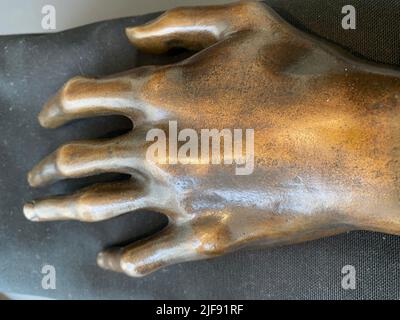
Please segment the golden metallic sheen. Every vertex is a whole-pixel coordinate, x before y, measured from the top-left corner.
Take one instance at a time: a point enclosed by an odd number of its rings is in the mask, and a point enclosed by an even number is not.
[[[29,183],[35,187],[66,178],[76,178],[107,172],[126,173],[132,175],[130,180],[91,186],[75,194],[35,201],[24,206],[25,217],[33,221],[72,219],[91,222],[110,218],[139,209],[155,210],[169,216],[169,225],[156,235],[123,248],[106,250],[98,255],[98,264],[103,268],[124,272],[131,276],[142,276],[171,264],[217,256],[248,244],[278,245],[314,239],[350,230],[360,229],[400,234],[399,174],[400,136],[400,72],[359,61],[336,48],[295,29],[264,4],[256,2],[241,2],[222,6],[180,8],[168,11],[153,22],[126,30],[129,40],[140,49],[153,53],[162,53],[175,46],[202,51],[177,64],[137,68],[124,74],[103,79],[73,78],[46,104],[39,116],[40,123],[47,128],[55,128],[73,119],[103,115],[120,114],[128,117],[134,122],[134,129],[127,134],[108,140],[74,142],[64,145],[37,165],[29,174]],[[168,128],[169,120],[176,120],[181,128],[254,129],[254,172],[250,175],[236,175],[230,165],[173,165],[152,163],[146,160],[146,133],[151,128]]]

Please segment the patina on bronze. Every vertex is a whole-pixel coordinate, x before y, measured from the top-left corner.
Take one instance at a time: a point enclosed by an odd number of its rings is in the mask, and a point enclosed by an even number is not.
[[[117,76],[104,79],[73,78],[47,103],[39,116],[40,123],[47,128],[54,128],[74,119],[101,115],[120,114],[129,117],[135,125],[130,133],[108,140],[72,142],[61,147],[37,165],[29,174],[29,183],[36,187],[64,178],[76,178],[106,172],[128,173],[133,177],[127,181],[93,185],[73,195],[35,201],[23,207],[26,217],[34,221],[70,219],[93,221],[107,219],[138,209],[154,210],[169,216],[169,225],[156,235],[123,248],[106,250],[98,255],[98,264],[103,268],[124,272],[131,276],[142,276],[168,265],[187,261],[214,257],[250,244],[278,245],[309,240],[357,229],[400,234],[400,184],[399,180],[400,130],[400,72],[359,61],[336,48],[295,29],[264,4],[255,2],[241,2],[223,6],[180,8],[169,11],[151,23],[126,30],[127,36],[134,45],[147,52],[162,53],[173,47],[182,47],[201,51],[188,59],[173,65],[142,67]],[[176,120],[181,128],[254,128],[254,174],[238,176],[228,165],[174,165],[153,163],[146,160],[146,133],[151,128],[167,128],[170,120]]]

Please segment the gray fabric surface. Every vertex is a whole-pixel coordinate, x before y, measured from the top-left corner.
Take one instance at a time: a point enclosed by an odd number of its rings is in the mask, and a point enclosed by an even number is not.
[[[215,259],[172,266],[142,279],[134,279],[99,269],[95,262],[97,252],[108,246],[137,239],[160,229],[166,222],[165,218],[155,213],[144,212],[125,215],[109,221],[90,224],[75,222],[32,223],[24,219],[22,208],[24,202],[51,194],[67,193],[94,182],[120,178],[113,175],[57,183],[49,187],[33,190],[26,184],[26,174],[37,161],[63,143],[71,140],[113,135],[118,131],[129,129],[130,124],[126,119],[118,117],[99,118],[77,121],[56,130],[41,129],[36,119],[43,103],[70,77],[81,74],[96,76],[107,75],[145,64],[161,64],[182,59],[187,53],[171,54],[159,57],[139,53],[128,44],[123,32],[124,27],[143,23],[155,15],[99,23],[53,35],[0,37],[0,287],[0,291],[62,298],[181,299],[322,299],[335,298],[340,299],[369,298],[374,299],[399,298],[400,237],[367,232],[354,232],[302,244],[270,249],[247,249]],[[356,54],[377,61],[395,65],[400,65],[400,32],[399,5],[397,1],[373,1],[269,0],[270,4],[291,23],[340,44]],[[354,4],[358,9],[358,23],[356,32],[341,29],[341,7],[345,4]],[[57,272],[57,290],[46,290],[41,289],[41,267],[46,264],[54,265]],[[341,289],[342,267],[349,264],[355,266],[357,273],[357,290],[345,290]]]

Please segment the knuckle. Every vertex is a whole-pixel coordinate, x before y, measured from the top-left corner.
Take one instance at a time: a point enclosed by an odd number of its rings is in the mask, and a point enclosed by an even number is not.
[[[223,223],[213,218],[209,219],[209,221],[202,222],[194,227],[196,237],[199,241],[199,245],[196,250],[201,254],[216,256],[227,252],[232,245],[233,242],[231,233],[228,227]]]
[[[206,255],[216,256],[221,255],[228,251],[229,246],[229,242],[224,239],[220,239],[221,235],[222,234],[207,234],[206,239],[202,239],[200,248],[201,252],[202,253]],[[223,235],[222,235],[223,238],[225,236]]]
[[[84,90],[84,88],[83,84],[86,82],[91,81],[85,77],[77,76],[67,81],[60,91],[59,95],[60,109],[66,113],[72,111],[68,103],[69,102],[74,100],[80,93],[80,92]]]
[[[272,20],[269,12],[266,7],[262,2],[255,1],[241,2],[236,4],[233,8],[233,15],[239,17],[243,17],[238,20],[238,28],[243,29],[257,29],[263,26],[268,25],[270,20]]]
[[[146,77],[141,90],[143,99],[152,101],[153,99],[157,99],[156,103],[161,103],[168,95],[168,90],[171,90],[177,84],[171,84],[171,81],[168,81],[168,75],[170,71],[166,69],[160,70],[154,70],[151,74]]]
[[[87,205],[83,204],[78,204],[76,208],[76,219],[80,221],[87,222],[92,222],[97,221],[93,215],[90,208]]]
[[[65,144],[58,149],[56,153],[55,160],[55,164],[59,172],[62,176],[68,176],[71,174],[70,171],[71,163],[73,158],[74,150],[74,145],[70,144]]]
[[[175,19],[186,13],[188,10],[188,8],[183,6],[178,6],[180,7],[177,7],[167,10],[164,15],[164,18],[171,19]]]
[[[254,14],[254,13],[259,11],[262,9],[264,9],[264,7],[261,2],[255,1],[247,1],[243,2],[240,2],[236,4],[236,8],[239,10],[243,10],[241,11],[245,14]]]
[[[93,206],[93,199],[85,192],[81,193],[78,197],[77,195],[75,207],[75,215],[77,220],[87,222],[93,222],[99,220],[101,220],[99,214],[95,215],[94,213]]]

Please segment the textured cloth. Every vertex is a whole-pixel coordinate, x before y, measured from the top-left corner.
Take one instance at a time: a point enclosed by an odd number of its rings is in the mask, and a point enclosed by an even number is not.
[[[269,0],[264,2],[269,4],[272,7],[283,17],[292,24],[302,29],[333,42],[341,46],[357,56],[366,58],[372,61],[399,66],[400,66],[400,1],[394,0],[331,0]],[[342,28],[342,18],[346,15],[341,13],[344,5],[351,5],[355,7],[356,11],[356,30],[346,30]]]
[[[247,249],[211,260],[186,263],[169,267],[142,279],[133,279],[121,274],[103,271],[96,266],[96,255],[102,248],[143,237],[162,227],[166,222],[166,218],[154,213],[128,214],[109,221],[89,224],[73,222],[31,223],[24,218],[22,210],[23,202],[53,194],[67,193],[96,181],[112,179],[115,175],[61,182],[49,187],[33,190],[27,185],[26,174],[33,165],[59,145],[70,140],[94,138],[130,127],[129,121],[120,117],[88,119],[75,122],[56,130],[47,130],[40,127],[37,121],[37,115],[45,101],[70,77],[81,74],[95,76],[107,75],[145,64],[161,64],[182,59],[185,53],[157,57],[139,53],[128,43],[123,31],[125,27],[143,23],[156,15],[143,16],[99,23],[57,34],[33,36],[12,36],[0,38],[0,270],[0,291],[46,296],[56,298],[104,298],[149,299],[156,298],[179,299],[268,299],[273,298],[296,299],[340,299],[369,298],[374,299],[399,298],[400,237],[368,232],[354,232],[301,244],[271,249]],[[270,5],[287,20],[300,28],[333,41],[357,55],[376,61],[396,65],[400,65],[400,2],[393,0],[367,1],[269,0]],[[343,30],[341,26],[341,7],[349,3],[357,8],[357,30]],[[57,273],[57,290],[43,290],[41,269],[44,264],[54,265]],[[342,268],[346,265],[353,265],[357,273],[356,290],[345,290],[341,288]]]

